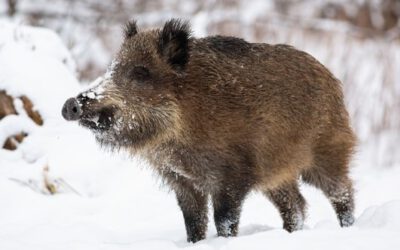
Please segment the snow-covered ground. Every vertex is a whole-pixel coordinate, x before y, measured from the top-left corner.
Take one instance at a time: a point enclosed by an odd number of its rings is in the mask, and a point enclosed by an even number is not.
[[[210,216],[208,238],[195,244],[187,244],[182,216],[172,193],[168,193],[144,162],[121,153],[115,154],[99,148],[90,132],[74,124],[63,121],[60,108],[67,98],[76,94],[81,88],[74,76],[75,66],[68,52],[55,34],[48,30],[17,26],[0,21],[0,89],[5,89],[13,96],[24,94],[30,97],[44,118],[44,125],[40,127],[31,123],[21,110],[20,115],[8,117],[0,121],[0,144],[9,135],[22,129],[30,133],[16,151],[0,150],[0,250],[18,249],[41,250],[68,249],[179,249],[183,248],[200,249],[400,249],[400,166],[389,168],[379,168],[371,165],[368,157],[372,152],[362,152],[369,147],[362,144],[353,164],[352,175],[356,185],[356,222],[354,227],[343,229],[339,227],[332,209],[327,201],[320,192],[308,186],[301,186],[309,206],[309,214],[304,230],[289,234],[281,228],[281,221],[277,211],[268,200],[256,193],[250,195],[243,208],[239,236],[235,238],[218,238]],[[55,185],[58,193],[50,195],[44,186],[45,180]],[[19,107],[20,103],[16,102],[14,106]]]

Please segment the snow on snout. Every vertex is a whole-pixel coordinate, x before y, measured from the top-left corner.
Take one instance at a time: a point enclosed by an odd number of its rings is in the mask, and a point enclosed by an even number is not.
[[[91,83],[87,89],[81,95],[90,99],[94,99],[99,100],[103,98],[104,97],[104,93],[107,86],[111,84],[112,80],[112,76],[115,70],[115,66],[119,63],[115,60],[113,60],[109,67],[107,71],[103,76],[99,77]]]
[[[82,93],[82,96],[91,99],[101,100],[104,96],[103,94],[105,90],[105,87],[109,81],[103,77],[99,77],[89,85],[88,89]]]

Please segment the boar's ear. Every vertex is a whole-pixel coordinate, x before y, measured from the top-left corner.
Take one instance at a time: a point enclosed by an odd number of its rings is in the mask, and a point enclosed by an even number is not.
[[[134,36],[138,33],[137,25],[135,20],[129,20],[131,21],[127,22],[124,28],[124,31],[125,39],[130,38]]]
[[[178,19],[172,19],[167,21],[164,26],[160,33],[158,44],[158,52],[174,69],[179,70],[183,70],[188,61],[189,57],[189,47],[190,29],[189,24]]]

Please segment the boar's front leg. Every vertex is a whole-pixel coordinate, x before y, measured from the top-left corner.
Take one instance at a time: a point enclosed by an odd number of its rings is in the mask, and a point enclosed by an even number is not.
[[[248,188],[241,188],[240,185],[228,185],[223,188],[212,194],[212,198],[214,209],[214,218],[218,236],[228,237],[237,235],[241,209],[244,199],[248,192]]]
[[[185,223],[187,235],[187,242],[196,242],[205,238],[206,236],[208,218],[207,214],[208,210],[207,202],[208,204],[207,196],[201,192],[195,189],[186,179],[179,177],[175,182],[173,186],[175,191],[178,203],[182,211]]]

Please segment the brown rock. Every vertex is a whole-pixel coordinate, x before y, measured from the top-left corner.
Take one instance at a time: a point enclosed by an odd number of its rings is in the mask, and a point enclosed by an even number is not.
[[[15,114],[13,115],[18,115],[13,102],[14,98],[6,93],[3,89],[0,92],[0,120],[4,118],[5,116]],[[27,114],[35,123],[39,125],[43,125],[43,120],[38,112],[33,109],[33,105],[31,101],[26,95],[19,97],[23,103],[23,106]],[[22,131],[15,135],[8,137],[3,146],[4,149],[10,150],[14,150],[17,148],[18,144],[22,142],[27,135],[28,134]]]
[[[29,98],[24,95],[19,98],[22,100],[24,108],[28,115],[35,123],[39,125],[43,125],[43,120],[40,115],[37,111],[33,110],[33,105]]]
[[[11,96],[7,95],[5,91],[0,91],[0,120],[7,115],[12,114],[16,114],[16,112],[15,108],[13,104],[13,99]]]

